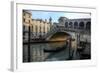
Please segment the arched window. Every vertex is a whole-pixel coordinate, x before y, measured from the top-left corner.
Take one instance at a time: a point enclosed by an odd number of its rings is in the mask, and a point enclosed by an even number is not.
[[[39,31],[39,37],[41,38],[42,33],[41,29],[43,28],[40,26]]]
[[[23,22],[25,22],[25,18],[23,18]]]
[[[33,24],[31,27],[31,31],[33,32]]]
[[[72,24],[74,23],[70,22],[69,23],[69,28],[72,28]]]
[[[35,27],[35,32],[37,36],[38,29],[37,24]]]
[[[91,22],[87,22],[86,25],[86,29],[89,30],[91,29]]]
[[[68,22],[65,22],[65,26],[67,29],[68,25]]]
[[[25,29],[25,25],[23,25],[23,32]]]
[[[40,27],[40,30],[39,30],[41,34],[41,25]]]
[[[84,22],[80,22],[79,25],[79,29],[84,29]]]
[[[45,27],[44,25],[43,29],[44,35],[45,33]]]
[[[25,35],[25,25],[23,25],[23,35]]]
[[[77,29],[78,27],[78,22],[74,22],[74,28]]]

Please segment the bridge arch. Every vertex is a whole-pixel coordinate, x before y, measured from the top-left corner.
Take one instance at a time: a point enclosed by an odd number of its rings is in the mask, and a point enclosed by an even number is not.
[[[86,24],[86,29],[89,30],[91,29],[91,22],[89,20]]]
[[[74,23],[74,29],[77,29],[78,27],[78,22],[76,20]]]
[[[73,22],[69,22],[69,28],[72,28],[73,26]]]
[[[65,22],[65,26],[67,29],[68,25],[68,22]]]
[[[56,32],[50,36],[49,35],[48,40],[53,41],[64,41],[70,38],[72,38],[72,35],[69,33],[65,31],[59,31],[61,32]]]
[[[85,25],[83,21],[82,20],[79,24],[79,29],[84,29],[84,25]]]

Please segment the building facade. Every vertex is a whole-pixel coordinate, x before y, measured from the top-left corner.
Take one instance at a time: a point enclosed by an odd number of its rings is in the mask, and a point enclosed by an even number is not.
[[[52,24],[52,19],[50,18],[48,22],[45,18],[45,20],[39,19],[32,19],[32,15],[31,12],[24,10],[23,11],[23,38],[24,40],[28,40],[28,34],[31,33],[30,35],[31,39],[36,39],[43,38],[50,30],[50,28]],[[30,33],[29,31],[30,29]]]

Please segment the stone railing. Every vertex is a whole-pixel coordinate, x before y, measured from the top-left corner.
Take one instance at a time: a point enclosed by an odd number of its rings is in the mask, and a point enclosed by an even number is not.
[[[73,32],[83,34],[90,34],[92,33],[88,30],[84,29],[76,29],[72,28],[60,27],[55,27],[57,26],[54,27],[52,26],[50,31],[45,35],[45,39],[46,38],[55,33],[58,32],[67,31],[65,32],[69,31],[67,32]]]

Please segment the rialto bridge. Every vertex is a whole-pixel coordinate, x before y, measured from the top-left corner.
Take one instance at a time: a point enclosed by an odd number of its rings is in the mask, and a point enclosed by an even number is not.
[[[56,41],[65,40],[69,38],[67,37],[69,37],[75,40],[77,43],[81,41],[85,41],[90,43],[91,39],[91,19],[87,18],[81,19],[68,19],[64,17],[62,17],[59,19],[59,23],[55,23],[56,26],[52,26],[50,31],[46,34],[45,38],[47,39],[45,40]]]

